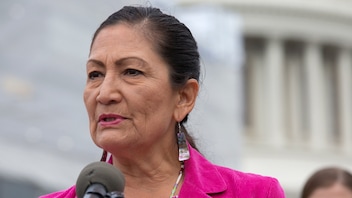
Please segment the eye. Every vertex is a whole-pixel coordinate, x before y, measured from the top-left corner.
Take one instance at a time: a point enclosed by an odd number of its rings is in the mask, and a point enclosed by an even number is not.
[[[126,69],[124,73],[125,75],[136,76],[141,75],[144,73],[140,71],[135,69]]]
[[[88,78],[91,80],[94,80],[96,78],[105,76],[100,72],[96,71],[93,71],[88,74]]]

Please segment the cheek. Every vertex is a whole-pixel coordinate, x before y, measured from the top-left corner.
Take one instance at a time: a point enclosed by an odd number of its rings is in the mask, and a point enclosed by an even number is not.
[[[89,116],[90,119],[92,115],[93,117],[93,113],[95,108],[95,100],[96,102],[94,95],[92,91],[88,89],[85,89],[83,94],[83,98],[87,112]]]
[[[148,113],[156,116],[160,116],[160,114],[162,114],[166,116],[165,114],[170,114],[170,112],[173,109],[174,105],[173,101],[174,99],[170,90],[166,87],[159,87],[153,91],[150,91],[146,97],[145,109]]]
[[[89,95],[86,89],[85,91],[84,89],[83,98],[86,108],[88,108],[89,104],[88,106],[89,101],[88,103],[89,97]]]
[[[96,101],[94,96],[93,91],[90,90],[86,88],[84,91],[83,95],[83,99],[85,104],[86,110],[87,111],[90,124],[89,127],[90,135],[94,143],[97,144],[95,136],[96,127],[95,118],[95,101]]]

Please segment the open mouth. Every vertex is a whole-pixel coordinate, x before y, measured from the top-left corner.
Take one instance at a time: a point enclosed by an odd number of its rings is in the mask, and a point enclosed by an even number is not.
[[[115,117],[105,117],[107,118],[103,118],[102,121],[107,122],[115,121],[117,118]]]
[[[106,123],[110,123],[122,121],[124,118],[122,116],[115,114],[103,114],[99,116],[99,122]]]

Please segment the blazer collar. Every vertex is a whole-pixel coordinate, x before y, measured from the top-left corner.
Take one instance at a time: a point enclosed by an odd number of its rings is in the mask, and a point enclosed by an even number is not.
[[[180,197],[209,197],[208,194],[213,194],[222,192],[227,190],[227,186],[224,180],[216,167],[197,151],[189,145],[188,146],[191,156],[189,160],[185,161],[185,177],[183,185],[180,192]]]

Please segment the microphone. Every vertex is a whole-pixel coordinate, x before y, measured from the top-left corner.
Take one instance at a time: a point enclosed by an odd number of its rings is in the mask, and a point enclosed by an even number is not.
[[[82,170],[77,179],[76,184],[76,194],[78,198],[123,198],[124,196],[123,192],[125,183],[124,177],[120,170],[108,163],[104,162],[94,162],[89,164],[84,168]]]

